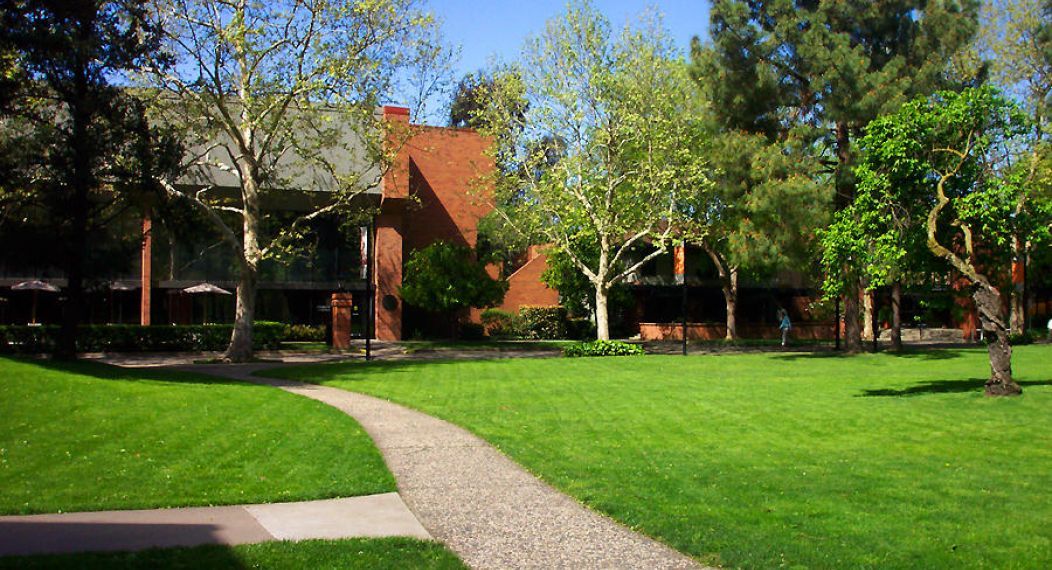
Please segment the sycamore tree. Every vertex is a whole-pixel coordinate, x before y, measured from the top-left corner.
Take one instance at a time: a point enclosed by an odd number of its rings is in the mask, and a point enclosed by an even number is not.
[[[854,142],[862,128],[875,117],[892,110],[914,95],[930,93],[950,82],[947,61],[969,44],[977,29],[978,1],[930,2],[922,0],[878,0],[866,2],[816,2],[808,0],[716,0],[712,8],[711,38],[721,57],[720,78],[726,80],[715,106],[738,115],[756,114],[752,121],[766,132],[802,125],[821,130],[825,140],[814,148],[814,155],[825,163],[834,191],[834,210],[844,209],[854,199],[856,184],[853,172],[855,156]],[[847,279],[844,297],[847,350],[860,351],[859,282]]]
[[[598,339],[609,339],[608,299],[611,289],[664,251],[674,236],[680,201],[685,192],[711,185],[696,149],[702,130],[698,127],[699,107],[685,67],[656,17],[647,17],[615,34],[606,20],[588,3],[573,3],[563,17],[549,22],[541,35],[529,41],[517,65],[494,84],[496,92],[486,110],[485,131],[495,142],[493,153],[498,166],[492,183],[497,211],[522,233],[563,252],[593,286]]]
[[[188,201],[213,223],[233,252],[238,266],[236,318],[226,360],[243,361],[252,355],[252,331],[260,262],[286,254],[315,218],[356,209],[355,197],[378,184],[398,147],[410,135],[405,124],[385,123],[375,114],[378,104],[412,90],[422,101],[437,86],[448,59],[437,38],[433,19],[410,0],[331,1],[320,0],[160,0],[156,13],[157,25],[167,31],[166,47],[175,63],[169,69],[160,69],[148,80],[161,91],[154,100],[156,114],[168,125],[179,126],[190,147],[181,178],[167,181],[165,187],[171,198]],[[267,205],[295,199],[296,190],[306,205],[299,216],[273,231],[265,231],[264,220]]]
[[[1022,391],[1012,377],[1008,324],[1002,294],[1011,257],[1011,236],[1048,234],[1047,207],[1020,212],[1016,206],[1028,197],[1033,169],[1026,166],[1031,154],[1019,150],[1028,126],[1025,114],[991,87],[952,92],[945,91],[907,103],[897,112],[871,122],[861,143],[862,157],[858,169],[859,193],[853,203],[860,226],[872,231],[865,247],[861,239],[843,239],[838,245],[844,256],[855,255],[855,260],[880,266],[877,271],[907,263],[916,253],[903,236],[921,232],[928,252],[954,269],[970,288],[988,344],[991,376],[986,383],[986,395],[1014,395]]]

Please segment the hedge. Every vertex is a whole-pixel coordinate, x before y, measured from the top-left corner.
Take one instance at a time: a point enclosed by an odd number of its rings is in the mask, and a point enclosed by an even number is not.
[[[226,349],[234,326],[230,324],[185,325],[163,325],[153,326],[108,324],[104,325],[83,325],[78,328],[77,350],[84,352],[110,352],[214,351]],[[0,352],[45,353],[54,349],[59,332],[59,326],[0,326]],[[279,349],[286,332],[284,324],[266,321],[254,322],[253,346],[256,350]]]
[[[645,349],[640,345],[628,343],[620,341],[600,340],[574,344],[563,348],[563,354],[567,357],[586,357],[609,356],[626,356],[641,355],[645,354]]]
[[[567,312],[565,308],[560,306],[521,306],[517,321],[516,331],[521,338],[533,340],[550,340],[567,338]]]

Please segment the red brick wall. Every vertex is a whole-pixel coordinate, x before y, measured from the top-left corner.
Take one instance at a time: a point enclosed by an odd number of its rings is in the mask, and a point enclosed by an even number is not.
[[[405,252],[422,248],[438,240],[474,247],[477,241],[477,222],[492,209],[489,196],[480,186],[479,177],[492,171],[493,163],[484,153],[489,143],[486,139],[471,130],[461,129],[425,127],[415,134],[407,147],[410,159],[409,170],[410,174],[409,191],[415,202],[407,209]]]
[[[412,311],[409,317],[414,323],[403,324],[404,312],[398,290],[401,284],[403,266],[410,253],[440,240],[475,247],[479,220],[492,210],[490,197],[480,182],[482,177],[493,170],[493,161],[484,154],[489,142],[473,130],[429,127],[407,127],[414,129],[411,138],[403,145],[389,172],[384,177],[381,213],[377,220],[376,254],[377,318],[376,338],[383,340],[399,340],[407,333],[407,327],[429,330],[434,316]],[[518,271],[511,279],[510,288],[503,307],[514,312],[522,305],[553,305],[558,303],[558,293],[545,287],[539,278],[544,269],[544,256],[538,256]],[[384,107],[385,118],[400,125],[408,125],[408,117],[398,108]],[[382,301],[387,294],[397,298],[397,309],[384,309]],[[444,331],[448,326],[448,318],[438,318]],[[477,321],[479,311],[471,311],[471,319]]]
[[[559,304],[559,297],[557,291],[549,288],[541,281],[541,276],[546,267],[546,255],[540,252],[535,248],[531,248],[530,260],[508,278],[509,288],[500,309],[516,314],[521,306],[553,306]]]

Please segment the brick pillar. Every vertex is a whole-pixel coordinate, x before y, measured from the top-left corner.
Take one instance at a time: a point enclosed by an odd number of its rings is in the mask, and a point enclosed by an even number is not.
[[[345,350],[350,348],[352,335],[353,303],[353,299],[351,293],[333,293],[331,300],[332,336],[332,348],[339,350]]]
[[[148,209],[143,218],[142,231],[140,289],[141,293],[140,308],[140,324],[146,326],[151,324],[152,269],[152,220]]]
[[[399,292],[402,283],[403,261],[403,243],[406,205],[409,195],[409,151],[407,143],[410,136],[409,111],[406,107],[384,106],[381,111],[388,128],[388,143],[395,154],[389,169],[384,175],[381,183],[382,193],[380,212],[376,219],[375,232],[375,259],[374,263],[375,309],[376,318],[374,336],[377,340],[402,340],[403,304]]]

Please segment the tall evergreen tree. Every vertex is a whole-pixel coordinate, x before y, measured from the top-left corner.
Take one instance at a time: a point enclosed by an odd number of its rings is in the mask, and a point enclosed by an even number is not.
[[[726,125],[766,132],[803,124],[822,130],[822,144],[816,148],[828,165],[835,190],[835,209],[842,209],[852,202],[855,193],[853,140],[870,120],[897,107],[912,96],[931,92],[947,85],[946,61],[972,39],[977,28],[978,0],[952,0],[929,2],[922,0],[877,0],[869,2],[817,2],[813,0],[716,0],[712,10],[712,35],[718,71],[730,79],[727,87],[718,91],[714,107],[728,109]],[[853,352],[862,348],[856,275],[846,281],[845,310],[847,348]],[[856,273],[851,267],[844,266],[845,273]]]
[[[5,181],[0,186],[3,225],[13,233],[41,238],[20,241],[40,259],[56,265],[67,279],[57,357],[74,358],[78,323],[83,318],[85,287],[112,269],[111,256],[101,249],[102,244],[111,243],[108,225],[133,203],[127,199],[131,194],[149,191],[151,173],[162,166],[156,159],[173,154],[160,152],[144,117],[143,107],[128,91],[112,84],[120,75],[143,67],[158,53],[159,31],[148,23],[142,3],[122,0],[1,0],[0,5],[0,48],[4,61],[1,85]],[[28,219],[28,226],[15,222]]]

